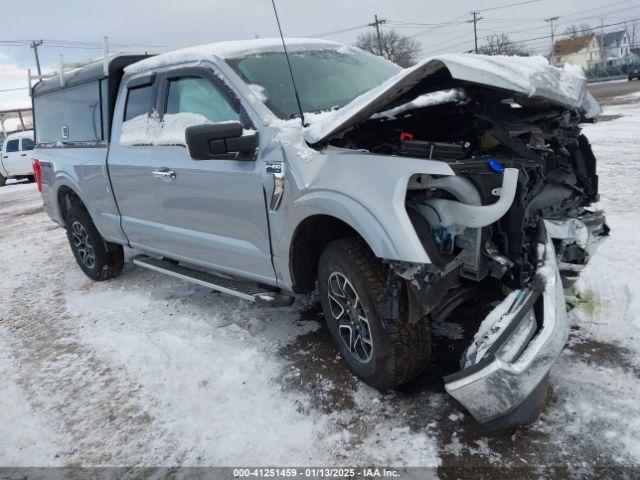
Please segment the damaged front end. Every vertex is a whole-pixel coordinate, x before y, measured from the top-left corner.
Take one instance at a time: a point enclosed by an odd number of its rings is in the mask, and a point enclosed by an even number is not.
[[[599,106],[585,90],[583,77],[552,84],[565,74],[552,67],[526,64],[537,83],[532,85],[508,88],[508,76],[484,72],[475,76],[471,62],[492,62],[480,57],[444,60],[423,64],[374,96],[369,105],[355,109],[341,123],[316,127],[317,144],[389,155],[444,161],[455,175],[416,174],[409,179],[404,207],[431,263],[421,265],[392,260],[388,286],[389,310],[383,315],[392,321],[397,312],[398,282],[405,281],[420,302],[425,315],[445,317],[466,298],[463,291],[491,290],[495,306],[481,323],[473,341],[462,358],[460,371],[445,377],[446,390],[489,430],[512,427],[534,419],[545,395],[548,372],[567,340],[568,332],[563,288],[570,288],[608,231],[603,214],[590,206],[599,200],[595,158],[578,124],[592,120],[599,112]]]
[[[511,291],[485,318],[461,361],[462,371],[444,377],[446,391],[459,402],[488,430],[499,430],[520,425],[535,418],[543,405],[548,383],[548,373],[553,363],[560,354],[568,338],[569,327],[566,316],[564,293],[554,243],[549,227],[550,221],[541,221],[539,228],[539,236],[537,246],[537,269],[533,280],[525,287]],[[596,241],[594,236],[590,235],[594,245]]]

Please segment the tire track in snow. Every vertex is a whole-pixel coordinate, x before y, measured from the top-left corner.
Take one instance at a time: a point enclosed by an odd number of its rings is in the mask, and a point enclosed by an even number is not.
[[[47,248],[39,250],[43,257],[37,260],[40,269],[36,275],[20,273],[23,268],[23,259],[10,255],[3,259],[4,273],[15,272],[21,283],[5,301],[2,310],[1,343],[19,369],[18,382],[32,406],[64,443],[59,446],[58,459],[51,462],[66,465],[141,465],[180,464],[187,456],[180,448],[180,444],[149,411],[140,399],[141,387],[120,368],[112,367],[80,341],[72,317],[65,309],[64,298],[65,285],[62,274],[70,265],[70,255],[65,254],[66,240],[61,231],[47,236]],[[44,216],[25,218],[29,221],[12,222],[6,215],[2,215],[3,227],[22,242],[29,242],[33,236],[42,235],[32,223],[43,224]]]

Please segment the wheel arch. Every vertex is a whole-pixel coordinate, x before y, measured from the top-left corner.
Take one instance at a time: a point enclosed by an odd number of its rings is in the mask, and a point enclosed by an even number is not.
[[[89,212],[87,208],[80,196],[74,189],[64,183],[57,189],[55,197],[56,205],[61,219],[66,225],[66,217],[68,212],[72,205],[76,202]]]
[[[319,260],[323,250],[329,243],[342,238],[350,237],[358,238],[373,254],[373,250],[364,237],[358,230],[342,219],[328,214],[315,214],[305,218],[299,223],[294,231],[289,251],[289,265],[293,288],[296,293],[308,293],[314,290],[317,274]]]

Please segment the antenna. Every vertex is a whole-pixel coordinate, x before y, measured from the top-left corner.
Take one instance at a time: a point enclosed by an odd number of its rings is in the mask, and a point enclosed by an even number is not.
[[[288,67],[290,74],[295,96],[299,111],[302,124],[303,128],[305,126],[304,115],[295,81],[289,57],[284,38],[275,2],[275,0],[271,0],[273,7],[282,43]]]

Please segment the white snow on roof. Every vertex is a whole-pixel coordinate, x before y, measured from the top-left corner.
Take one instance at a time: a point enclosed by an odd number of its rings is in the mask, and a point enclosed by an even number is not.
[[[282,51],[282,40],[278,38],[259,39],[219,42],[181,49],[165,53],[141,61],[124,68],[127,73],[132,74],[148,70],[176,64],[194,62],[219,58],[231,58],[251,53],[273,52]],[[326,40],[302,38],[285,38],[287,49],[291,51],[329,49],[337,49],[344,48],[343,44]]]

